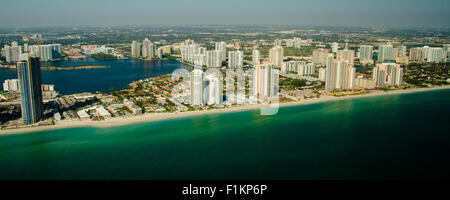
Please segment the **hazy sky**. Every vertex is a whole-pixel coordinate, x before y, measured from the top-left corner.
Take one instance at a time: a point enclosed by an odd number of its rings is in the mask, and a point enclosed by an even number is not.
[[[363,25],[417,27],[450,27],[450,0],[0,0],[0,26],[7,27],[52,26],[99,25],[141,25],[164,24],[272,24],[295,25],[317,25],[358,26]]]

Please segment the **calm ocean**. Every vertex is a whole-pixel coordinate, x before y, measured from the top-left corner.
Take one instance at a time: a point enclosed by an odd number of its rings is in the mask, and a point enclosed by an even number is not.
[[[109,128],[75,128],[5,136],[0,136],[0,179],[170,179],[299,179],[306,180],[337,179],[380,179],[384,180],[425,179],[450,179],[450,136],[449,132],[450,90],[437,91],[355,99],[284,108],[275,116],[261,116],[257,110],[237,113],[216,114]]]

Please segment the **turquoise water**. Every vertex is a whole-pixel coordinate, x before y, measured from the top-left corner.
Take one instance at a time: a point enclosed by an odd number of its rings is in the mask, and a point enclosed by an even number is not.
[[[450,109],[450,90],[346,100],[294,107],[281,108],[276,116],[260,116],[258,111],[209,115],[110,128],[79,128],[47,131],[36,133],[0,136],[0,179],[182,179],[304,179],[308,180],[335,179],[448,179],[450,166],[449,155],[450,146],[449,121],[448,116]]]

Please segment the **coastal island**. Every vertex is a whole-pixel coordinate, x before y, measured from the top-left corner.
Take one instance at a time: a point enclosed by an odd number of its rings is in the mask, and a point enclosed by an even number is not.
[[[41,67],[41,70],[47,71],[51,71],[68,70],[78,70],[95,69],[104,68],[108,68],[108,66],[104,65],[82,65],[80,66],[55,66]]]

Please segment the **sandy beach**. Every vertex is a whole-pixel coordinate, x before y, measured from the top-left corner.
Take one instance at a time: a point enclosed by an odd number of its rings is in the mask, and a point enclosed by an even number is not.
[[[23,128],[0,130],[0,135],[15,134],[20,133],[35,132],[49,130],[70,128],[83,127],[95,127],[100,128],[120,126],[134,124],[138,123],[158,121],[179,118],[222,113],[239,112],[263,108],[267,108],[271,105],[263,104],[259,104],[255,105],[250,105],[238,106],[227,108],[202,111],[195,111],[175,113],[158,113],[146,114],[138,116],[122,117],[113,118],[100,121],[65,121],[49,126],[40,126]],[[450,86],[437,86],[439,87],[423,88],[417,88],[401,90],[383,91],[375,91],[367,94],[338,97],[330,96],[323,96],[319,98],[303,100],[294,102],[282,103],[278,106],[282,107],[303,105],[348,99],[361,98],[389,95],[411,93],[446,89],[450,89]]]

